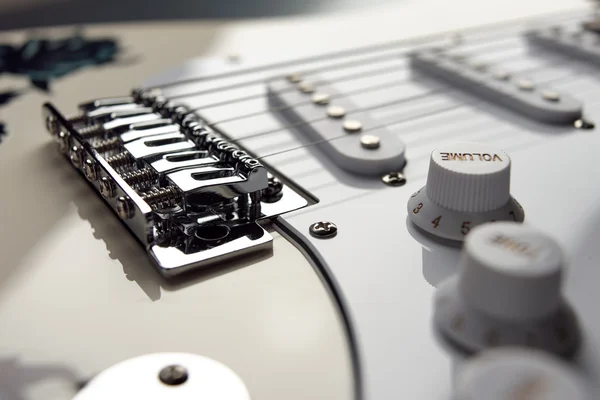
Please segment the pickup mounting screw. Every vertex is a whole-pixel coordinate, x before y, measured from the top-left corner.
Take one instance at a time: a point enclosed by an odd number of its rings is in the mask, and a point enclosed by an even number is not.
[[[186,382],[188,378],[188,373],[187,369],[180,365],[169,365],[161,370],[159,374],[159,378],[161,382],[167,385],[178,385],[182,384]]]
[[[120,196],[117,200],[116,210],[120,218],[125,219],[130,219],[134,216],[135,212],[135,208],[133,202],[129,197],[125,196]]]
[[[331,238],[337,235],[338,228],[334,223],[325,221],[320,221],[310,225],[309,230],[310,234],[315,238],[324,239]]]
[[[405,184],[406,183],[406,179],[404,175],[399,172],[389,172],[391,173],[385,174],[382,178],[382,180],[386,185],[391,186],[401,186]]]
[[[116,186],[114,182],[111,177],[105,176],[100,179],[99,184],[99,190],[102,196],[105,198],[109,199],[115,197],[116,193]]]
[[[87,158],[84,163],[83,167],[84,173],[87,179],[93,182],[97,180],[98,178],[98,173],[99,171],[97,163],[92,159],[91,158]]]

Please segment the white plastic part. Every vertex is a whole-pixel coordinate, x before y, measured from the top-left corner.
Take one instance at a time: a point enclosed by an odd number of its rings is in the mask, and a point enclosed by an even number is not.
[[[580,338],[577,320],[572,310],[563,298],[560,291],[563,266],[563,257],[560,248],[552,239],[525,225],[507,222],[486,224],[473,230],[465,242],[457,276],[449,279],[439,286],[435,296],[435,307],[434,320],[439,330],[454,343],[464,349],[473,352],[496,346],[517,345],[540,348],[549,352],[565,356],[572,356],[579,346]]]
[[[458,287],[464,299],[476,309],[489,315],[508,320],[522,321],[544,317],[556,311],[561,301],[560,290],[563,265],[563,258],[561,250],[555,241],[530,227],[508,222],[499,222],[494,224],[486,224],[476,228],[465,242],[462,254]]]
[[[435,149],[431,154],[429,169],[426,186],[413,195],[408,203],[408,214],[412,222],[425,231],[443,238],[461,241],[476,226],[486,222],[503,220],[521,222],[524,218],[524,210],[510,195],[510,159],[507,153],[492,146],[474,143],[455,143]]]
[[[456,143],[436,149],[431,154],[426,190],[429,198],[438,205],[452,210],[470,212],[483,212],[496,209],[506,204],[510,196],[510,158],[503,150],[475,143]]]
[[[469,361],[457,371],[457,376],[455,394],[455,400],[505,400],[509,399],[546,400],[591,400],[589,389],[585,387],[583,381],[571,367],[558,359],[540,351],[521,348],[505,348],[485,351],[479,356]]]
[[[156,400],[196,400],[200,399],[223,400],[250,400],[250,396],[242,380],[228,367],[214,360],[194,354],[178,353],[157,353],[138,357],[124,361],[109,368],[98,375],[80,391],[74,400],[129,400],[133,399]],[[160,371],[165,367],[172,365],[181,365],[188,371],[188,379],[180,385],[165,385],[159,378]]]

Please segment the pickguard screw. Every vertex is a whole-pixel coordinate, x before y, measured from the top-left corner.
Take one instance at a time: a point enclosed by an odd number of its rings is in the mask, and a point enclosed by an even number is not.
[[[337,235],[338,228],[334,223],[326,221],[320,221],[310,225],[309,230],[310,233],[313,237],[321,239],[331,238]]]
[[[82,166],[82,160],[81,149],[77,146],[72,146],[70,153],[70,159],[73,165],[77,167],[77,168],[81,168]]]
[[[262,201],[266,203],[272,203],[276,202],[281,199],[282,195],[283,185],[279,179],[273,176],[269,176],[268,181],[268,185],[262,192]]]
[[[120,218],[125,219],[130,219],[134,216],[135,212],[135,208],[133,203],[130,197],[122,196],[117,199],[117,203],[116,210]]]
[[[385,174],[382,178],[382,180],[386,185],[391,186],[401,186],[405,184],[406,183],[406,179],[404,175],[398,172],[391,172],[387,174]]]
[[[112,179],[113,178],[107,177],[109,176],[105,176],[100,179],[99,184],[99,190],[102,196],[105,198],[109,199],[115,197],[116,193],[116,186]]]
[[[97,180],[98,178],[98,173],[99,171],[97,163],[93,160],[89,158],[87,158],[84,163],[83,167],[84,173],[87,179],[93,182]]]
[[[159,378],[161,382],[167,385],[178,385],[182,384],[186,382],[188,378],[188,372],[186,368],[180,365],[169,365],[161,370],[159,374]]]

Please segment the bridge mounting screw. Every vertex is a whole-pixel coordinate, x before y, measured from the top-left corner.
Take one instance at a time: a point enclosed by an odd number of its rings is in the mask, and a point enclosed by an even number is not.
[[[161,370],[159,374],[159,378],[161,382],[167,385],[180,385],[184,383],[188,380],[188,372],[186,368],[180,365],[170,365],[165,367]]]
[[[310,225],[309,230],[310,233],[313,237],[321,239],[331,238],[337,235],[338,228],[334,223],[326,221],[320,221],[314,223]]]
[[[120,196],[117,200],[116,210],[120,218],[125,219],[130,219],[134,216],[135,212],[135,207],[132,200],[126,196]]]
[[[268,186],[262,190],[262,201],[268,203],[272,203],[276,202],[281,199],[282,195],[283,185],[281,181],[277,178],[273,176],[269,176],[268,181]]]
[[[46,117],[46,127],[48,131],[51,135],[55,135],[58,134],[59,130],[58,120],[56,118],[53,114],[48,114]]]
[[[391,186],[401,186],[405,184],[406,182],[406,177],[402,174],[398,172],[389,172],[391,173],[385,174],[382,178],[382,180],[386,185]]]

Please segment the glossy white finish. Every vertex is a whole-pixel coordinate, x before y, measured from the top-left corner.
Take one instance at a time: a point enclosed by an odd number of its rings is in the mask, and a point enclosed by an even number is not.
[[[477,142],[501,148],[512,156],[512,192],[527,211],[526,223],[556,238],[566,254],[580,258],[571,268],[565,289],[566,298],[580,317],[585,340],[576,360],[577,366],[584,369],[594,395],[599,392],[600,364],[595,355],[600,343],[600,323],[589,303],[596,292],[585,283],[596,273],[584,254],[596,254],[592,238],[600,237],[596,225],[600,187],[582,179],[593,170],[594,149],[600,145],[600,137],[592,131],[579,131],[572,128],[540,124],[445,85],[442,92],[399,106],[375,107],[387,101],[401,98],[403,92],[393,89],[352,94],[353,102],[374,106],[373,112],[406,143],[408,164],[403,171],[409,182],[404,187],[386,188],[379,181],[360,178],[340,171],[314,147],[297,148],[306,140],[283,127],[285,123],[269,113],[238,118],[234,123],[217,123],[225,132],[239,139],[258,155],[293,149],[268,158],[270,163],[320,198],[318,205],[286,215],[285,221],[301,234],[323,264],[325,273],[330,277],[351,323],[360,374],[361,394],[365,399],[381,399],[392,393],[397,397],[422,399],[445,398],[450,394],[453,365],[461,360],[460,352],[437,339],[432,328],[433,286],[456,271],[458,249],[433,242],[410,226],[405,212],[398,205],[407,203],[411,195],[425,184],[429,155],[434,147],[458,141]],[[600,112],[595,93],[600,87],[593,67],[562,60],[559,55],[528,51],[518,35],[519,27],[514,25],[496,36],[490,32],[466,36],[461,51],[477,54],[479,58],[493,60],[497,66],[511,65],[536,82],[553,81],[553,86],[581,100],[589,117],[598,120]],[[306,235],[309,224],[321,220],[335,222],[339,229],[338,235],[332,240],[319,240]],[[421,78],[407,84],[416,89],[429,87],[431,81]],[[229,109],[230,114],[244,115],[244,110],[233,103],[220,107]],[[271,71],[277,75],[307,67],[292,66]],[[426,118],[405,120],[401,116],[426,114]],[[166,94],[177,94],[177,88],[168,88]],[[255,137],[248,137],[261,132],[271,132]],[[203,95],[189,98],[192,102]]]

